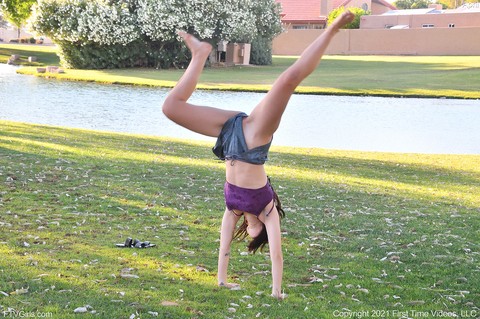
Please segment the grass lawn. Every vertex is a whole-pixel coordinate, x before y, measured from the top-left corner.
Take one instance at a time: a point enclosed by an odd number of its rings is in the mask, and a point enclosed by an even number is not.
[[[56,54],[56,47],[54,46],[39,45],[17,44],[0,44],[0,63],[6,63],[11,56],[15,54],[20,56],[20,60],[16,62],[21,65],[30,66],[59,65],[60,61],[59,58]],[[34,56],[38,58],[38,62],[28,62],[28,56]]]
[[[479,56],[326,56],[316,71],[302,83],[302,86],[297,89],[297,93],[316,94],[357,95],[416,97],[440,97],[480,99],[480,61]],[[204,70],[199,88],[204,89],[266,92],[279,74],[295,61],[296,57],[276,56],[271,66],[239,66],[227,68],[208,68]],[[127,69],[105,70],[66,70],[66,74],[37,74],[35,67],[26,67],[19,70],[20,73],[60,78],[61,79],[110,83],[172,87],[183,73],[183,70]],[[26,57],[30,55],[38,55],[40,64],[58,64],[59,62],[54,52],[54,47],[6,45],[0,46],[0,61],[6,61],[11,54],[16,53]]]
[[[357,313],[357,317],[384,318],[409,318],[459,316],[475,318],[480,312],[480,156],[399,154],[334,151],[316,149],[273,147],[267,169],[286,208],[287,217],[282,224],[285,265],[284,287],[289,298],[280,302],[269,297],[270,271],[268,252],[246,256],[244,243],[233,243],[230,273],[231,280],[241,284],[242,290],[219,289],[216,285],[216,266],[220,222],[223,211],[224,164],[215,160],[208,143],[145,136],[118,134],[0,121],[0,313],[20,311],[50,318],[335,318]],[[128,236],[154,242],[158,247],[143,250],[115,248]],[[73,311],[84,306],[89,312],[82,315]]]

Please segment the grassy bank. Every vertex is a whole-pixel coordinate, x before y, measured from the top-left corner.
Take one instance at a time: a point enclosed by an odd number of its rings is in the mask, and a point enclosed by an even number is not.
[[[356,95],[412,97],[439,97],[480,99],[480,58],[473,56],[422,57],[418,56],[326,56],[317,70],[303,82],[301,87],[297,88],[297,93],[314,94]],[[276,56],[271,66],[239,66],[227,68],[208,68],[203,72],[199,89],[266,92],[279,74],[295,61],[296,57]],[[183,70],[127,69],[115,70],[66,70],[66,74],[37,74],[34,67],[26,67],[19,70],[19,73],[71,80],[107,83],[172,87],[183,73]],[[15,47],[11,45],[0,45],[0,60],[8,58]],[[55,55],[52,50],[49,57],[38,62],[46,64],[54,64]],[[45,47],[26,46],[32,53],[22,52],[24,56],[37,54],[33,51]]]
[[[0,44],[0,63],[6,63],[11,56],[15,54],[20,56],[20,60],[16,61],[16,64],[27,66],[59,65],[60,61],[56,53],[56,46],[37,45],[17,44]],[[39,60],[36,62],[29,62],[27,58],[31,56],[35,56]]]
[[[209,145],[199,142],[61,128],[0,121],[0,255],[0,311],[21,311],[38,314],[50,314],[50,318],[130,318],[133,313],[138,318],[338,318],[340,312],[366,311],[370,317],[401,317],[400,312],[433,314],[478,314],[480,310],[480,196],[480,156],[428,155],[353,152],[273,147],[267,169],[286,207],[287,217],[283,224],[285,264],[285,292],[290,296],[281,303],[269,297],[270,270],[267,252],[246,257],[244,243],[233,243],[230,279],[242,285],[242,290],[234,291],[217,288],[215,279],[219,230],[223,206],[222,189],[224,178],[223,164],[214,160]],[[154,242],[158,247],[141,250],[115,248],[128,236]],[[76,315],[73,310],[85,305],[92,314]]]

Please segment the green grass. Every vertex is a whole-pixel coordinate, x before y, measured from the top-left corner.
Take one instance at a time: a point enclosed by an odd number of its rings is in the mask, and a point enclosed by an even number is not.
[[[411,97],[438,97],[480,99],[480,58],[476,56],[326,56],[316,71],[304,81],[297,91],[298,93],[311,94],[356,95]],[[201,78],[199,89],[266,92],[279,74],[295,61],[296,57],[276,56],[271,66],[239,66],[227,68],[206,68]],[[19,69],[20,73],[72,80],[108,83],[172,87],[183,73],[183,70],[127,69],[111,70],[66,70],[66,74],[37,74],[34,67]],[[6,61],[10,55],[16,52],[24,56],[46,54],[39,59],[39,64],[59,64],[54,52],[54,47],[32,46],[20,46],[21,51],[16,50],[14,45],[0,45],[0,63],[2,58]],[[49,52],[34,52],[41,49]]]
[[[6,63],[11,56],[15,54],[20,55],[20,60],[16,62],[17,64],[27,66],[59,65],[60,61],[58,56],[56,54],[56,47],[54,46],[35,45],[17,44],[0,44],[0,63]],[[38,62],[28,62],[28,56],[34,56],[38,58]]]
[[[128,318],[133,314],[140,318],[176,318],[285,318],[338,318],[339,311],[366,311],[370,316],[400,318],[399,311],[421,312],[435,313],[480,314],[480,156],[403,154],[336,151],[316,149],[273,147],[267,169],[286,208],[287,217],[282,224],[285,264],[284,285],[288,298],[281,303],[269,297],[270,267],[267,252],[244,257],[245,243],[233,243],[230,279],[243,285],[239,292],[216,287],[216,268],[219,230],[223,207],[224,166],[210,152],[211,145],[205,143],[135,135],[118,134],[0,121],[0,313],[8,309],[57,318]],[[115,248],[128,236],[155,242],[158,247],[142,250]],[[74,308],[90,305],[95,314],[74,314]],[[135,275],[139,278],[124,278],[120,274]]]

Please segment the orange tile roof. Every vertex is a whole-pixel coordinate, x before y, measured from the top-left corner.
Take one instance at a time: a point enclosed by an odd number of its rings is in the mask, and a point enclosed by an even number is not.
[[[282,17],[282,21],[287,23],[291,22],[302,23],[323,23],[326,21],[326,17],[320,14],[321,10],[321,0],[276,0],[277,3],[280,3],[282,8],[281,13]],[[332,9],[347,5],[353,0],[332,0]],[[372,1],[383,5],[393,10],[397,8],[385,0],[372,0]]]
[[[325,22],[326,18],[325,16],[320,15],[321,0],[276,0],[276,2],[280,3],[282,8],[281,13],[283,22],[289,22],[293,21],[297,22]]]

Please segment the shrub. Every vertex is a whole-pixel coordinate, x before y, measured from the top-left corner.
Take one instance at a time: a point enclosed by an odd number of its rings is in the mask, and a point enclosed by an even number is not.
[[[272,42],[269,38],[257,37],[251,42],[251,48],[250,63],[256,65],[272,65]]]
[[[223,40],[230,40],[236,42],[250,42],[257,34],[271,40],[279,31],[281,27],[278,6],[274,0],[263,0],[255,1],[233,0],[226,2],[215,0],[107,0],[101,1],[79,0],[43,0],[34,6],[30,26],[35,32],[48,36],[60,46],[62,64],[68,67],[85,68],[113,68],[137,66],[151,66],[164,68],[187,63],[189,56],[183,50],[176,32],[180,30],[185,30],[213,43]]]
[[[360,25],[360,20],[361,16],[365,15],[369,15],[371,13],[368,11],[366,11],[360,8],[348,8],[348,10],[352,12],[355,16],[354,20],[344,26],[344,29],[359,29]],[[327,20],[329,25],[339,16],[345,11],[345,7],[340,7],[338,8],[333,10],[329,15]]]

